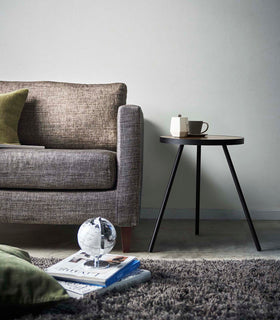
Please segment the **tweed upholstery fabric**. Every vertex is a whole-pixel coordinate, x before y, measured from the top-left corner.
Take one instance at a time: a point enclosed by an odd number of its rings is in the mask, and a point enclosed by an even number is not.
[[[0,221],[6,223],[21,223],[44,224],[80,224],[89,218],[101,216],[109,220],[115,225],[119,226],[116,216],[116,190],[103,191],[75,190],[70,191],[40,190],[19,190],[2,189],[0,192]],[[134,211],[130,213],[134,216]]]
[[[126,103],[126,96],[127,90],[126,85],[121,83],[105,84],[78,84],[58,82],[16,82],[0,81],[0,93],[4,93],[22,88],[29,89],[28,97],[22,112],[18,127],[18,134],[20,142],[23,144],[43,145],[48,148],[91,149],[91,148],[106,149],[115,151],[117,140],[117,117],[118,107]]]
[[[141,109],[139,106],[129,105],[119,107],[118,120],[118,132],[117,153],[118,169],[117,192],[117,219],[119,225],[126,226],[136,225],[139,220],[142,182],[143,158],[143,114]]]
[[[19,135],[21,143],[44,145],[52,150],[40,150],[50,155],[54,151],[53,157],[57,157],[59,149],[63,149],[61,155],[66,157],[67,149],[74,149],[73,159],[80,159],[68,170],[78,172],[81,158],[77,149],[103,149],[116,151],[115,157],[116,175],[113,189],[96,190],[89,190],[69,189],[69,182],[56,180],[52,177],[52,184],[66,185],[64,189],[24,189],[18,183],[13,189],[0,187],[0,221],[7,223],[72,224],[80,224],[88,218],[100,216],[108,219],[115,225],[121,227],[131,227],[137,225],[139,218],[142,181],[143,129],[143,115],[140,107],[131,105],[125,105],[126,89],[125,84],[93,85],[85,85],[48,82],[0,82],[0,92],[6,92],[25,87],[29,89],[30,95],[24,107],[19,126]],[[110,103],[106,107],[98,109],[99,100],[102,104],[107,98]],[[28,172],[28,161],[16,162],[23,165]],[[77,173],[75,184],[80,179],[79,186],[84,183]],[[32,166],[36,166],[37,174],[39,174],[39,164],[34,162]],[[109,126],[107,121],[111,117],[115,119]],[[103,110],[104,114],[98,119],[100,113],[95,110]],[[0,168],[2,161],[10,161],[0,156]],[[91,102],[95,93],[98,99]],[[67,116],[73,112],[73,120]],[[40,186],[45,188],[49,181]],[[96,165],[92,163],[92,171]],[[83,127],[78,130],[75,126]],[[64,175],[59,177],[64,180]],[[109,94],[109,98],[104,97]],[[53,120],[57,121],[53,125]],[[87,152],[87,157],[91,158]]]
[[[62,189],[66,190],[75,189],[110,189],[114,187],[116,178],[116,153],[112,151],[87,149],[80,150],[56,149],[0,149],[0,188],[31,189]]]

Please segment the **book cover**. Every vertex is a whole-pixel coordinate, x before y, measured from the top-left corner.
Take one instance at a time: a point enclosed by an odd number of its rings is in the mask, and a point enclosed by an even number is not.
[[[84,283],[88,283],[97,285],[105,287],[119,280],[126,275],[136,269],[140,266],[140,262],[136,258],[132,256],[127,256],[108,254],[102,256],[100,260],[108,263],[108,266],[104,268],[100,268],[86,267],[84,263],[91,260],[90,256],[81,250],[66,258],[52,266],[46,269],[45,271],[57,279],[68,280]]]
[[[33,145],[29,145],[13,144],[0,144],[0,148],[7,149],[15,149],[13,148],[20,149],[45,149],[45,147],[43,146]]]
[[[143,282],[147,281],[151,279],[151,272],[148,270],[142,269],[138,269],[127,275],[120,280],[106,287],[102,287],[89,284],[85,284],[76,282],[59,280],[58,282],[65,288],[70,297],[78,299],[82,298],[89,293],[96,292],[96,294],[101,295],[108,291],[114,290],[121,290]]]

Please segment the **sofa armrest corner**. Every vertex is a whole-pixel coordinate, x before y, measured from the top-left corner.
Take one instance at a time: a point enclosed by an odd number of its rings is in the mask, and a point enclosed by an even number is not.
[[[135,226],[138,222],[140,213],[142,182],[143,160],[143,134],[144,130],[143,117],[143,113],[140,106],[132,105],[125,105],[120,107],[118,111],[117,128],[117,184],[116,188],[117,194],[117,220],[119,226]]]

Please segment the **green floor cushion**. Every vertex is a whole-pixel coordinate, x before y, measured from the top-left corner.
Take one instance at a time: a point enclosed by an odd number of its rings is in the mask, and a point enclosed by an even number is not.
[[[55,279],[31,263],[29,254],[21,249],[4,245],[0,245],[0,307],[17,306],[25,307],[26,306],[37,305],[59,301],[70,298],[66,292]]]
[[[19,144],[18,131],[18,124],[21,114],[23,108],[28,94],[28,89],[22,89],[7,93],[1,93],[0,96],[0,144]]]

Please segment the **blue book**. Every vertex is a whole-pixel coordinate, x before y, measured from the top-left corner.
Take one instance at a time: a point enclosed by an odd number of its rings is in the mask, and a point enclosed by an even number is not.
[[[104,287],[106,287],[120,280],[124,277],[129,274],[133,271],[140,267],[140,261],[136,259],[135,259],[117,272],[109,278],[106,281]]]
[[[125,276],[140,267],[140,261],[132,256],[128,256],[108,254],[102,256],[100,261],[107,266],[98,268],[87,266],[86,263],[91,260],[90,256],[81,250],[64,259],[45,270],[45,271],[57,279],[97,285],[102,287],[106,287],[117,281],[121,280]]]

